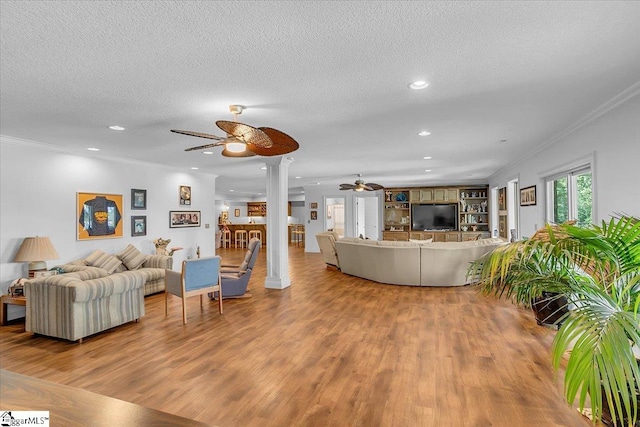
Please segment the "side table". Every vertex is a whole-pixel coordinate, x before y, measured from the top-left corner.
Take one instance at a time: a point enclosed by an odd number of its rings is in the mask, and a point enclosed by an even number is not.
[[[18,296],[2,295],[0,298],[1,301],[0,306],[0,321],[1,321],[0,325],[7,325],[7,305],[11,304],[12,305],[27,306],[27,301],[25,296]]]

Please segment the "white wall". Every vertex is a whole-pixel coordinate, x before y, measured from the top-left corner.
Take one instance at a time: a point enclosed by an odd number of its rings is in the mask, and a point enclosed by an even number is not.
[[[593,173],[595,210],[594,221],[599,223],[603,220],[609,220],[612,215],[619,213],[640,216],[640,194],[638,172],[638,161],[640,157],[640,95],[637,93],[628,100],[583,125],[538,153],[524,159],[508,168],[500,171],[490,178],[490,187],[503,187],[511,179],[519,177],[520,188],[537,185],[537,205],[528,207],[519,207],[520,229],[520,236],[530,236],[545,222],[545,190],[542,184],[544,178],[550,171],[559,169],[579,159],[593,157],[594,161]]]
[[[174,254],[174,269],[178,269],[183,258],[195,257],[196,246],[200,246],[202,256],[213,255],[215,251],[214,238],[217,221],[215,206],[215,175],[166,168],[161,166],[96,157],[82,157],[55,151],[50,147],[0,136],[1,161],[0,166],[0,291],[5,294],[12,280],[27,275],[26,263],[13,263],[12,259],[25,237],[38,235],[50,237],[59,255],[59,260],[46,261],[49,267],[86,256],[98,248],[108,253],[116,253],[130,243],[145,253],[155,253],[154,239],[159,237],[172,239],[171,245],[185,248]],[[122,219],[124,227],[123,237],[85,241],[76,241],[76,192],[119,194],[124,196]],[[202,227],[169,229],[169,214],[171,210],[201,210]],[[130,189],[147,189],[147,210],[131,210]],[[147,215],[147,236],[131,237],[131,215]],[[191,185],[193,204],[186,209],[179,205],[178,189],[180,185]]]

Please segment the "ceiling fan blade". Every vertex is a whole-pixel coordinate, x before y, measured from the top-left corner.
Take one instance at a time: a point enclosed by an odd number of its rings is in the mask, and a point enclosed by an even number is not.
[[[254,145],[263,148],[270,148],[273,144],[271,140],[266,133],[259,129],[239,122],[227,121],[220,120],[215,123],[220,129],[233,136],[245,142],[245,143]]]
[[[259,129],[267,135],[272,142],[272,146],[268,148],[260,147],[252,143],[247,143],[249,149],[255,153],[262,156],[273,156],[286,154],[295,151],[299,148],[299,144],[290,136],[276,129],[267,127],[260,127]]]
[[[192,147],[185,149],[185,151],[191,151],[205,149],[214,147],[224,145],[222,142],[208,144],[200,146]]]
[[[340,184],[340,190],[352,190],[358,188],[358,186],[357,185],[349,184]]]
[[[171,132],[191,136],[204,138],[216,140],[222,140],[226,138],[222,137],[204,133],[181,130],[173,130],[172,128]]]
[[[373,183],[366,183],[365,185],[367,188],[368,186],[367,191],[374,191],[383,189],[385,188],[381,185]]]

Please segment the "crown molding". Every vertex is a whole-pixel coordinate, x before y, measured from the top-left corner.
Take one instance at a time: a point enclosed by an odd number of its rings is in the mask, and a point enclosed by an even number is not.
[[[640,80],[632,85],[570,125],[548,139],[541,144],[537,145],[536,148],[521,157],[518,161],[503,167],[489,176],[489,182],[494,177],[499,175],[516,166],[529,161],[532,157],[575,132],[579,129],[621,105],[628,100],[640,94]]]
[[[150,162],[118,156],[95,153],[80,149],[76,150],[51,144],[34,141],[0,134],[0,144],[12,145],[30,149],[55,153],[64,154],[80,157],[104,160],[132,165],[160,168],[184,173],[186,169],[173,166]],[[218,177],[218,175],[204,171],[199,171],[190,170],[189,173],[200,173],[210,175],[214,177]]]

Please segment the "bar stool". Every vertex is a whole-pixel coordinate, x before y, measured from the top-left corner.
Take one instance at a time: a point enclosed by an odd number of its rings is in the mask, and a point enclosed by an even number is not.
[[[262,234],[261,230],[250,230],[248,234],[248,238],[249,242],[252,238],[256,238],[262,241]]]
[[[222,248],[232,247],[232,244],[231,231],[227,229],[221,231],[221,244]]]
[[[303,247],[304,245],[305,233],[305,229],[303,225],[298,225],[293,228],[292,233],[293,241],[294,239],[297,247],[300,243],[303,243]]]
[[[247,237],[247,230],[236,230],[235,233],[235,247],[238,248],[238,247],[242,248],[247,247],[248,242]]]

